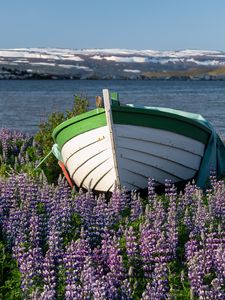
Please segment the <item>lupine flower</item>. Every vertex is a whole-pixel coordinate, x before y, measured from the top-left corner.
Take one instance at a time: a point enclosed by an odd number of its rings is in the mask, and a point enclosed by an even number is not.
[[[193,182],[186,185],[185,190],[178,195],[176,189],[169,180],[165,182],[166,196],[160,197],[156,194],[154,180],[148,179],[148,198],[144,202],[134,191],[130,194],[116,188],[110,199],[106,199],[104,195],[96,196],[90,191],[86,192],[81,191],[75,196],[61,176],[56,186],[49,185],[43,173],[39,178],[32,178],[26,174],[13,172],[7,179],[0,178],[0,223],[3,238],[17,263],[21,276],[21,287],[23,299],[91,299],[95,300],[116,299],[172,299],[177,297],[176,292],[183,292],[182,287],[178,287],[170,280],[176,275],[171,267],[178,258],[181,270],[181,285],[189,287],[189,293],[192,298],[207,299],[224,299],[225,263],[224,259],[225,247],[225,200],[225,182],[216,180],[215,174],[210,176],[211,186],[205,194]],[[2,130],[0,134],[0,148],[1,162],[18,166],[22,163],[27,163],[29,158],[26,150],[31,141],[25,136]],[[187,236],[180,240],[180,226],[184,226]]]
[[[139,193],[137,196],[137,194],[133,194],[131,195],[131,199],[130,203],[131,209],[130,220],[133,221],[139,218],[139,216],[140,218],[143,212],[143,209]]]
[[[132,262],[135,263],[136,259],[137,261],[138,251],[138,244],[136,236],[132,226],[130,226],[125,232],[126,245],[126,249],[129,262],[132,263]]]

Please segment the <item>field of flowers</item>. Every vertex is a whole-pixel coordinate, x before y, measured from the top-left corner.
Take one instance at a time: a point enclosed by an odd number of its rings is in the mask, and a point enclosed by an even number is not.
[[[3,129],[0,133],[0,299],[64,299],[68,300],[77,299],[154,299],[225,299],[225,180],[217,181],[212,173],[208,190],[204,192],[197,187],[194,182],[187,184],[183,192],[178,192],[169,181],[165,181],[165,193],[160,196],[156,194],[153,178],[148,180],[148,195],[144,200],[135,192],[129,193],[124,189],[115,189],[109,200],[103,195],[95,196],[92,192],[72,191],[61,176],[55,184],[49,183],[48,179],[40,169],[35,170],[39,157],[40,147],[29,137],[21,133]]]

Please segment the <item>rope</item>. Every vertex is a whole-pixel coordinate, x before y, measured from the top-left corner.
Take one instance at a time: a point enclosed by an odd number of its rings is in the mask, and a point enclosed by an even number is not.
[[[53,153],[52,150],[51,148],[51,150],[41,161],[35,168],[35,169],[39,168],[46,159]]]

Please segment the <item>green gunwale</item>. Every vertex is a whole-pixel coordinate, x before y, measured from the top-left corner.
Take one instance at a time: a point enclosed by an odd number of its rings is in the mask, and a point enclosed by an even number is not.
[[[61,149],[64,144],[72,138],[78,135],[88,131],[94,129],[104,126],[108,123],[106,123],[105,111],[103,108],[99,108],[87,112],[69,119],[58,125],[54,130],[52,134],[52,136],[54,140],[58,145],[60,149]]]
[[[207,145],[211,131],[207,126],[200,122],[196,120],[174,113],[167,112],[149,108],[140,108],[123,105],[119,106],[112,106],[113,120],[114,124],[120,124],[133,125],[154,128],[166,130],[179,134],[183,135],[201,142]]]
[[[200,122],[194,119],[177,114],[174,109],[174,113],[163,111],[152,108],[140,108],[123,105],[112,105],[113,124],[119,124],[140,126],[165,130],[173,132],[196,140],[205,144],[208,142],[211,132],[211,130],[202,122]],[[62,123],[55,128],[52,135],[54,140],[58,145],[60,150],[64,144],[72,138],[85,132],[107,125],[104,108],[98,108],[82,114],[67,120]]]

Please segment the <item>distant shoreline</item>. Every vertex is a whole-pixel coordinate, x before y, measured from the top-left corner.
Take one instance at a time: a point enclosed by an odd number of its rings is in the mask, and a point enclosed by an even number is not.
[[[44,74],[30,74],[29,76],[17,75],[12,75],[4,76],[0,75],[0,80],[54,80],[80,80],[85,81],[85,80],[89,81],[94,80],[121,80],[136,81],[134,80],[141,81],[225,81],[225,77],[209,76],[198,76],[200,77],[185,76],[157,77],[148,77],[142,76],[134,78],[124,77],[109,77],[111,76],[105,77],[92,76],[85,78],[84,78],[77,76],[69,76],[64,75],[62,76],[58,75]]]
[[[0,80],[30,80],[28,79],[37,80],[125,80],[165,80],[167,81],[176,80],[211,81],[225,81],[225,51],[188,50],[178,51],[129,50],[127,49],[81,49],[81,50],[49,48],[21,48],[16,49],[0,49]]]

